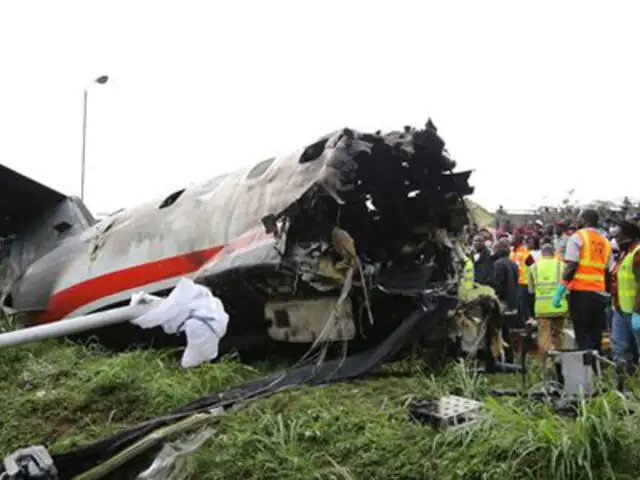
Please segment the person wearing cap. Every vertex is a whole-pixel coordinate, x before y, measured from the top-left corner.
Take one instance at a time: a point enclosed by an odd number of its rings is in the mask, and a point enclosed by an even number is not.
[[[556,290],[553,300],[553,308],[560,308],[564,297],[568,293],[569,316],[574,330],[577,345],[579,350],[594,350],[601,352],[602,333],[606,324],[606,309],[609,302],[609,294],[611,283],[611,271],[614,265],[611,244],[598,230],[599,215],[595,210],[587,209],[580,214],[580,222],[582,227],[569,238],[564,257],[565,267],[561,283]]]
[[[529,292],[535,296],[534,307],[535,318],[538,324],[538,340],[539,350],[541,355],[550,350],[563,348],[563,331],[568,310],[568,304],[566,299],[562,299],[559,308],[553,305],[554,293],[561,283],[563,270],[563,262],[556,256],[554,246],[550,243],[545,243],[541,248],[541,257],[531,268],[529,274]]]
[[[620,255],[613,271],[612,286],[612,295],[613,313],[611,339],[611,347],[613,360],[627,372],[631,370],[633,364],[637,363],[640,338],[640,226],[625,220],[619,227],[617,239],[620,250]]]

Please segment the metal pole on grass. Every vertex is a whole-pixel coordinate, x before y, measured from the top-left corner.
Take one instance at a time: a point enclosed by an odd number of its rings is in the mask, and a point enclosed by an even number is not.
[[[87,86],[84,90],[83,113],[82,140],[82,148],[81,171],[81,190],[80,197],[84,202],[85,180],[85,167],[86,143],[87,121],[88,88]],[[93,80],[92,84],[106,84],[109,78],[107,75],[103,75]]]
[[[7,347],[40,341],[42,340],[62,337],[85,331],[129,321],[140,316],[148,311],[154,304],[145,304],[143,305],[132,305],[78,317],[66,319],[46,324],[26,328],[2,334],[0,334],[0,349]]]

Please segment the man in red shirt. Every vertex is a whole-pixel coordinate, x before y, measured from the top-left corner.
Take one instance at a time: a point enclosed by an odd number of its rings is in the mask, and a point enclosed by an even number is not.
[[[625,221],[621,224],[617,239],[620,250],[620,254],[613,271],[611,292],[614,311],[612,320],[611,347],[613,359],[622,369],[630,371],[632,364],[637,364],[640,339],[640,332],[637,323],[640,316],[640,270],[640,228],[632,222]],[[632,254],[633,258],[629,258]]]

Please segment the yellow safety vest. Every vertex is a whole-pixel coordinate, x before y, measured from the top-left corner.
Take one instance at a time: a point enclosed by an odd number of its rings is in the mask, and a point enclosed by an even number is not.
[[[640,251],[640,245],[637,245],[634,250],[628,253],[624,258],[617,272],[617,280],[618,298],[620,309],[623,313],[633,313],[635,305],[636,295],[638,285],[633,270],[633,260],[637,252]]]
[[[470,289],[474,288],[474,281],[475,275],[474,264],[472,260],[467,256],[465,256],[464,272],[463,277],[463,284],[465,288]]]
[[[534,308],[536,317],[554,317],[566,315],[568,311],[568,305],[567,300],[563,298],[560,308],[553,307],[553,296],[561,280],[562,268],[562,262],[555,258],[547,258],[541,257],[535,265],[534,271],[535,291],[535,304]]]

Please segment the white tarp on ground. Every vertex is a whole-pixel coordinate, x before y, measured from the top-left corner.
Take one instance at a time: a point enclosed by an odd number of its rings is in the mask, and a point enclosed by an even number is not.
[[[184,331],[186,335],[187,343],[181,362],[183,368],[193,367],[216,358],[219,350],[219,341],[226,333],[229,318],[221,301],[210,292],[206,287],[196,284],[190,279],[182,278],[166,299],[144,293],[137,293],[132,296],[131,305],[154,303],[154,307],[143,315],[130,322],[145,329],[161,326],[166,334],[174,334]]]

